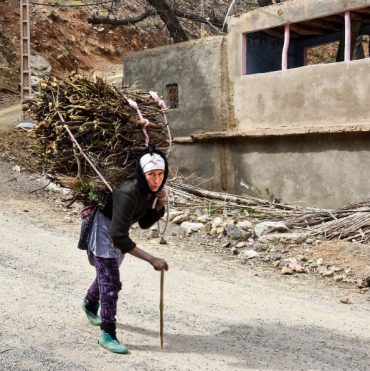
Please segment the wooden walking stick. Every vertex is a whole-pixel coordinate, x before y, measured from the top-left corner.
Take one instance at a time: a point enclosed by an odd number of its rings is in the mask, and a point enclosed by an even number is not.
[[[165,271],[163,270],[161,271],[160,286],[160,337],[161,349],[165,348],[164,347],[164,319],[163,315],[164,303],[164,275]]]

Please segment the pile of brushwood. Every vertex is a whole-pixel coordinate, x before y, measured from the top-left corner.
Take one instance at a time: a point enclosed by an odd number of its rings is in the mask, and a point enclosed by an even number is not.
[[[99,201],[100,194],[107,191],[107,187],[73,142],[69,130],[81,148],[111,187],[135,176],[136,157],[145,149],[145,141],[144,126],[149,139],[149,143],[166,154],[170,144],[170,136],[163,110],[155,99],[148,93],[130,88],[117,89],[99,78],[90,79],[76,74],[62,80],[55,78],[40,81],[35,95],[24,104],[36,127],[30,133],[37,140],[33,150],[38,157],[44,171],[55,180],[73,190],[73,201]],[[138,110],[132,105],[132,101],[136,102]]]

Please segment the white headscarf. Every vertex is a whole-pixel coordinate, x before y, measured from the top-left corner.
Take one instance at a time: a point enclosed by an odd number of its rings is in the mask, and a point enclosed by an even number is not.
[[[163,158],[159,155],[155,153],[152,155],[149,153],[141,157],[140,161],[140,165],[144,173],[154,170],[165,170],[165,162]]]

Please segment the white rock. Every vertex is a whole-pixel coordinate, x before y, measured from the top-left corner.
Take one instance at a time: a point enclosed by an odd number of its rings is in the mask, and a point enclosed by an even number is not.
[[[196,232],[200,231],[204,229],[204,224],[200,223],[187,222],[183,222],[181,225],[181,227],[187,234],[191,234],[192,232]]]
[[[327,270],[321,274],[325,277],[331,277],[333,276],[333,272],[331,270]]]
[[[311,234],[307,232],[303,232],[305,233],[273,233],[266,235],[261,236],[259,239],[260,242],[265,243],[275,242],[279,242],[283,244],[299,244],[305,241],[305,239]]]
[[[224,221],[223,222],[223,218],[219,217],[215,217],[212,221],[212,228],[217,228],[222,226]]]
[[[182,211],[174,210],[170,210],[169,215],[169,220],[171,221],[176,217],[180,215],[184,215],[185,213]]]
[[[208,215],[204,214],[205,215],[202,215],[196,218],[196,222],[205,223],[210,219]]]
[[[21,167],[18,165],[14,165],[16,166],[12,167],[12,170],[19,173],[21,172]]]
[[[242,248],[246,246],[246,243],[244,242],[239,242],[236,246],[236,248]]]
[[[64,218],[65,222],[68,223],[72,223],[73,221],[73,219],[71,217],[67,216],[65,217]]]
[[[64,195],[68,195],[70,192],[71,191],[67,188],[62,187],[59,185],[53,182],[50,182],[45,189],[49,191],[58,192],[62,193]]]
[[[298,273],[305,273],[306,271],[304,267],[299,264],[298,263],[295,267],[295,271]]]
[[[284,223],[280,222],[263,222],[258,224],[257,224],[254,229],[255,234],[259,237],[274,232],[284,232],[289,231],[287,227]]]
[[[234,225],[236,224],[234,219],[229,218],[225,220],[224,221],[222,224],[224,226],[229,224]]]
[[[296,271],[297,266],[299,265],[297,259],[295,258],[289,258],[291,259],[287,259],[288,265],[293,271]]]
[[[177,224],[180,224],[188,220],[189,219],[189,215],[187,214],[182,214],[177,216],[172,220],[172,221]]]
[[[259,257],[259,253],[253,250],[247,250],[245,251],[244,251],[243,255],[246,259],[250,259],[257,258]]]
[[[323,261],[324,262],[322,258],[319,258],[316,263],[319,267],[320,266],[323,265]]]

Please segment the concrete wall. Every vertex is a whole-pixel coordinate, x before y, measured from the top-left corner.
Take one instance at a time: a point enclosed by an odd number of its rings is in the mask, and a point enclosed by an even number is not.
[[[335,208],[352,203],[370,200],[370,133],[320,134],[300,136],[235,140],[229,140],[222,143],[208,144],[176,145],[171,156],[173,165],[180,165],[180,169],[185,176],[196,170],[197,174],[207,177],[214,176],[211,188],[218,190],[226,190],[233,193],[244,193],[263,198],[267,197],[266,189],[284,202],[299,203],[308,206]],[[197,160],[195,168],[193,163],[195,158],[202,158],[202,162]],[[189,153],[195,153],[197,157],[189,157]]]
[[[233,83],[235,115],[238,129],[248,131],[260,128],[278,128],[284,132],[284,128],[301,127],[314,128],[318,126],[322,126],[370,123],[370,105],[369,101],[370,85],[370,58],[346,63],[324,64],[262,74],[242,76]]]
[[[223,64],[226,60],[223,52],[225,39],[221,37],[215,37],[193,42],[189,42],[148,50],[123,57],[124,67],[124,83],[128,85],[135,85],[146,90],[154,90],[164,97],[165,91],[165,85],[177,83],[179,88],[179,108],[171,110],[168,115],[174,135],[189,135],[195,132],[204,131],[222,130],[228,121],[226,117],[228,115],[227,92],[228,87],[224,80],[227,76],[227,69]]]
[[[227,37],[227,48],[229,80],[231,85],[230,99],[234,110],[237,130],[250,131],[263,128],[278,128],[283,132],[285,127],[313,128],[324,125],[338,125],[370,123],[370,113],[367,97],[370,91],[370,59],[324,65],[306,66],[299,68],[253,75],[243,75],[245,62],[249,67],[248,53],[253,62],[255,57],[253,49],[248,51],[243,45],[244,34],[255,33],[260,30],[339,13],[346,10],[370,6],[370,0],[354,0],[350,1],[340,0],[295,0],[253,11],[236,18],[232,18],[229,23],[229,33]],[[298,53],[302,54],[304,43],[295,45],[293,39],[290,53],[295,46]],[[290,55],[290,68],[299,65],[299,60],[295,64]]]

